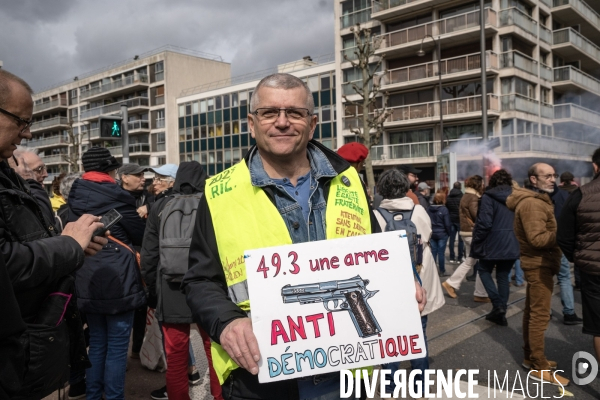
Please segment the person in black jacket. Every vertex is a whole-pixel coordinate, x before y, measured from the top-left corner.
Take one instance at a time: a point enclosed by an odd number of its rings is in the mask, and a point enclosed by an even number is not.
[[[30,129],[33,110],[32,91],[28,84],[21,79],[5,70],[0,69],[0,201],[2,205],[0,212],[0,249],[20,314],[21,319],[26,323],[33,323],[37,318],[44,300],[55,290],[59,281],[75,271],[82,265],[86,254],[93,255],[108,241],[104,238],[92,237],[93,232],[102,226],[98,218],[91,215],[85,215],[75,222],[67,225],[60,237],[44,216],[42,208],[32,193],[30,185],[11,168],[7,162],[22,139],[31,139]],[[1,368],[18,370],[23,368],[23,359],[7,358],[2,357],[0,361]],[[19,389],[23,381],[14,382],[13,389]],[[19,320],[9,320],[17,329],[20,325]],[[3,303],[3,309],[9,310],[12,305]],[[9,377],[1,372],[2,380]],[[63,350],[68,353],[69,348]]]
[[[450,217],[452,230],[449,239],[449,263],[461,262],[464,254],[464,244],[460,235],[458,235],[458,257],[455,257],[455,240],[457,235],[460,231],[460,221],[459,210],[460,202],[463,196],[462,187],[461,182],[455,182],[447,197],[446,206],[448,209]]]
[[[78,296],[78,306],[86,315],[90,333],[89,355],[92,366],[87,372],[87,380],[86,399],[91,400],[99,400],[104,392],[106,398],[123,398],[128,345],[133,322],[134,310],[146,303],[146,298],[133,247],[142,243],[145,222],[137,213],[134,198],[115,183],[116,170],[120,165],[107,148],[93,147],[82,155],[84,175],[73,183],[68,199],[70,210],[69,219],[73,219],[85,213],[103,215],[115,208],[123,218],[110,229],[109,243],[93,258],[86,259],[84,266],[76,273],[76,285]]]
[[[493,310],[485,318],[502,326],[506,326],[507,322],[505,317],[509,293],[509,275],[514,263],[520,256],[519,244],[514,232],[514,212],[508,209],[505,201],[512,192],[512,176],[506,171],[502,169],[497,171],[491,176],[489,188],[482,196],[474,228],[471,249],[471,256],[480,260],[478,270],[483,284],[493,305]],[[496,266],[496,272],[497,288],[490,274]]]
[[[563,308],[563,323],[566,325],[578,325],[583,323],[582,318],[578,317],[574,309],[575,304],[573,287],[571,279],[571,274],[570,270],[571,266],[567,258],[562,253],[561,258],[561,265],[557,277],[558,283],[560,287],[560,295]],[[559,189],[559,187],[555,181],[553,192],[549,194],[554,206],[554,214],[557,221],[559,220],[563,207],[569,196],[569,192]]]
[[[445,268],[445,250],[449,235],[451,234],[452,230],[449,212],[445,204],[445,195],[443,192],[439,192],[434,195],[433,204],[426,209],[431,219],[432,229],[432,233],[430,243],[432,254],[434,259],[438,264],[440,276],[447,276]]]
[[[149,290],[151,297],[156,298],[156,317],[161,324],[161,328],[165,339],[165,350],[168,368],[166,376],[167,386],[158,392],[167,391],[170,398],[185,398],[188,394],[188,375],[194,375],[194,366],[193,351],[189,350],[190,325],[194,322],[184,294],[180,290],[180,280],[172,281],[160,275],[159,265],[169,262],[160,258],[160,228],[162,213],[167,203],[176,195],[187,195],[204,192],[204,186],[208,176],[200,164],[195,161],[190,162],[182,162],[178,168],[171,194],[162,197],[155,202],[149,214],[141,253],[142,273]],[[220,385],[210,362],[210,338],[203,330],[199,329],[207,352],[211,381],[211,393],[215,399],[222,399]]]
[[[583,333],[593,335],[593,344],[597,360],[600,360],[600,242],[597,237],[600,230],[600,147],[594,151],[592,158],[592,166],[594,175],[592,181],[573,191],[567,200],[558,219],[557,242],[566,258],[580,268],[581,280],[581,292],[583,315]]]

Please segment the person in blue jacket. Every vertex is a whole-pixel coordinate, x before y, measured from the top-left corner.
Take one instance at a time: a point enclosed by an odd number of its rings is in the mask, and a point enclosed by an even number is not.
[[[437,192],[434,196],[432,205],[427,208],[427,212],[430,216],[432,227],[432,235],[430,241],[430,245],[433,257],[438,264],[440,276],[447,276],[445,268],[445,250],[448,239],[452,232],[452,223],[451,223],[449,211],[445,205],[446,199],[445,193],[441,192]]]
[[[89,356],[92,366],[86,373],[86,399],[91,400],[100,400],[104,394],[106,400],[124,398],[124,389],[128,347],[133,323],[134,311],[147,303],[140,272],[138,268],[134,247],[142,244],[145,222],[138,214],[135,199],[115,182],[116,171],[121,165],[106,148],[93,147],[82,155],[82,162],[85,173],[73,183],[69,196],[69,220],[75,220],[85,213],[102,216],[114,208],[122,215],[122,219],[110,228],[109,242],[95,256],[86,258],[83,267],[76,272],[77,303],[80,310],[86,314],[90,331]]]
[[[471,252],[472,257],[479,259],[478,273],[493,305],[493,309],[485,318],[490,321],[502,326],[507,326],[507,321],[505,316],[509,294],[509,275],[514,263],[520,256],[520,250],[518,241],[514,233],[514,212],[508,209],[505,201],[512,192],[512,177],[506,170],[500,169],[491,176],[488,190],[482,195],[473,232]],[[491,275],[495,266],[496,273],[497,287]]]

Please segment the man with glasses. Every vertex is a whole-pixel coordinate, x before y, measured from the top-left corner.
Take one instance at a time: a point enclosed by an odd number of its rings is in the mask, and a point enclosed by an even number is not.
[[[317,124],[312,94],[306,83],[293,75],[277,73],[266,77],[259,82],[251,99],[248,120],[250,132],[256,142],[241,162],[208,180],[196,217],[189,258],[189,271],[184,277],[182,286],[195,319],[213,340],[213,364],[226,399],[332,399],[339,399],[340,387],[339,373],[261,384],[257,378],[260,355],[250,319],[250,303],[246,280],[243,250],[336,238],[335,219],[342,211],[361,223],[362,232],[373,233],[379,226],[370,208],[367,193],[355,169],[341,157],[312,138]],[[340,192],[356,200],[357,207],[349,207],[347,202],[335,201]],[[424,307],[423,293],[418,285],[417,296],[420,308]],[[240,260],[233,268],[226,260]]]
[[[43,185],[44,179],[48,176],[44,162],[37,154],[35,150],[22,146],[17,146],[17,150],[13,151],[13,156],[8,161],[9,165],[28,183],[31,193],[35,198],[40,206],[48,223],[56,228],[55,215],[51,202]]]
[[[552,166],[544,163],[536,163],[528,169],[529,188],[515,188],[506,201],[507,207],[515,213],[514,230],[520,245],[521,257],[521,264],[527,283],[526,300],[523,317],[524,360],[522,365],[531,370],[530,377],[535,380],[565,386],[569,384],[569,380],[551,371],[557,369],[557,362],[546,359],[544,341],[545,333],[550,319],[551,307],[551,298],[554,286],[554,276],[559,272],[562,254],[556,240],[557,232],[557,224],[554,213],[554,206],[549,195],[554,191],[557,175]]]
[[[5,262],[22,318],[26,323],[33,323],[36,319],[43,303],[50,293],[56,291],[57,282],[82,266],[85,254],[96,254],[107,242],[106,238],[92,237],[93,232],[102,226],[99,217],[84,215],[77,221],[66,225],[61,236],[57,236],[55,228],[45,220],[38,202],[32,197],[29,184],[14,171],[7,163],[22,140],[32,138],[29,130],[33,111],[32,90],[26,82],[5,70],[0,69],[0,199],[3,206],[0,212],[0,252]],[[12,365],[16,368],[22,367],[22,360],[1,358],[0,365]],[[23,387],[23,391],[30,390],[29,396],[42,398],[46,395],[38,392],[39,388]],[[33,372],[38,365],[30,365],[28,371]],[[57,371],[62,372],[61,365],[57,364]],[[87,356],[81,353],[82,359],[87,361]]]

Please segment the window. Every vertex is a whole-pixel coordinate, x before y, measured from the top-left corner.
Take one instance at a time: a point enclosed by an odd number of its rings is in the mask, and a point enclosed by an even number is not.
[[[207,104],[206,100],[201,100],[200,103],[200,113],[203,113],[207,111]]]
[[[158,165],[162,165],[166,164],[166,157],[164,156],[161,156],[157,157],[157,163]]]
[[[392,95],[389,98],[389,106],[392,107],[429,102],[433,101],[433,89],[421,90],[423,91],[410,92]]]
[[[215,109],[214,106],[214,98],[211,98],[207,100],[208,111],[213,111]]]
[[[329,75],[325,75],[327,76],[321,76],[321,90],[325,90],[330,89],[330,79]]]
[[[433,141],[433,129],[421,129],[423,130],[418,130],[403,132],[398,132],[390,133],[390,144],[407,144],[419,142],[428,142]]]
[[[309,77],[308,80],[307,84],[310,90],[313,92],[319,91],[319,80],[318,76],[311,76],[313,77]]]
[[[229,94],[225,94],[224,96],[223,94],[223,108],[230,108],[230,98]]]
[[[247,105],[248,103],[248,101],[247,92],[243,91],[245,92],[239,92],[239,96],[240,106]]]
[[[326,122],[331,121],[331,107],[329,106],[323,106],[321,109],[321,122]]]
[[[70,92],[70,97],[73,98],[77,98],[77,89],[72,89]]]
[[[165,132],[160,132],[156,133],[156,151],[165,151],[166,149],[166,143],[165,136]]]
[[[231,96],[232,107],[237,107],[239,105],[238,102],[238,94],[236,93],[232,93]]]
[[[192,113],[194,114],[198,114],[199,111],[198,102],[193,102],[192,105]]]
[[[192,108],[191,107],[191,103],[187,103],[185,106],[185,115],[191,115],[192,111],[191,113]]]
[[[185,115],[185,105],[179,105],[179,117],[184,117]]]
[[[513,135],[514,133],[514,120],[512,119],[508,119],[510,120],[503,120],[501,121],[502,127],[502,135]]]
[[[535,85],[527,81],[517,77],[510,78],[503,78],[501,81],[502,93],[503,95],[510,94],[518,94],[529,98],[536,99],[535,89]]]

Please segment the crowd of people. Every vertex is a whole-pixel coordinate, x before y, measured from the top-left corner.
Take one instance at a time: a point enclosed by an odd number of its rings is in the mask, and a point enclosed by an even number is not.
[[[132,358],[139,358],[146,326],[147,307],[155,308],[167,361],[166,386],[149,393],[153,399],[189,399],[189,385],[200,381],[190,342],[190,324],[197,324],[209,364],[211,394],[217,399],[339,399],[340,373],[334,373],[260,384],[257,377],[260,355],[250,316],[251,308],[244,266],[240,277],[225,273],[227,260],[237,259],[248,249],[337,238],[342,236],[328,222],[342,211],[366,222],[366,235],[387,230],[386,213],[402,213],[419,236],[418,250],[412,256],[416,300],[425,336],[429,314],[445,305],[445,294],[456,299],[464,279],[475,279],[474,301],[492,304],[487,320],[505,327],[511,271],[516,269],[516,286],[527,283],[523,325],[523,366],[531,370],[533,379],[566,386],[569,379],[548,372],[558,366],[547,358],[543,338],[551,315],[550,302],[556,274],[560,284],[565,324],[583,324],[583,332],[593,336],[596,355],[600,360],[600,148],[593,155],[594,180],[579,188],[567,172],[560,188],[552,165],[536,163],[527,171],[526,187],[520,187],[505,169],[493,173],[486,188],[484,179],[477,175],[466,178],[464,193],[460,182],[434,193],[426,182],[418,182],[420,170],[408,164],[389,169],[379,176],[376,195],[371,197],[359,175],[368,150],[358,143],[345,144],[337,153],[311,139],[317,123],[311,91],[302,80],[288,74],[273,74],[261,80],[252,95],[248,125],[256,143],[238,165],[210,179],[200,164],[194,161],[151,168],[119,162],[106,148],[92,147],[81,156],[82,172],[63,174],[53,181],[51,198],[42,185],[48,174],[41,158],[27,148],[17,147],[22,139],[31,139],[32,93],[26,82],[5,70],[0,70],[0,250],[0,297],[10,323],[0,326],[0,398],[39,399],[68,384],[69,399],[124,399],[129,344]],[[583,321],[575,313],[569,263],[574,261],[577,285],[582,291]],[[352,208],[331,200],[341,188],[366,207]],[[428,356],[410,361],[420,380],[429,365]],[[100,217],[117,210],[120,219],[107,230]],[[457,267],[448,277],[445,260],[449,240],[449,262]],[[154,173],[152,184],[146,187],[146,173]],[[398,362],[384,367],[398,370]]]

